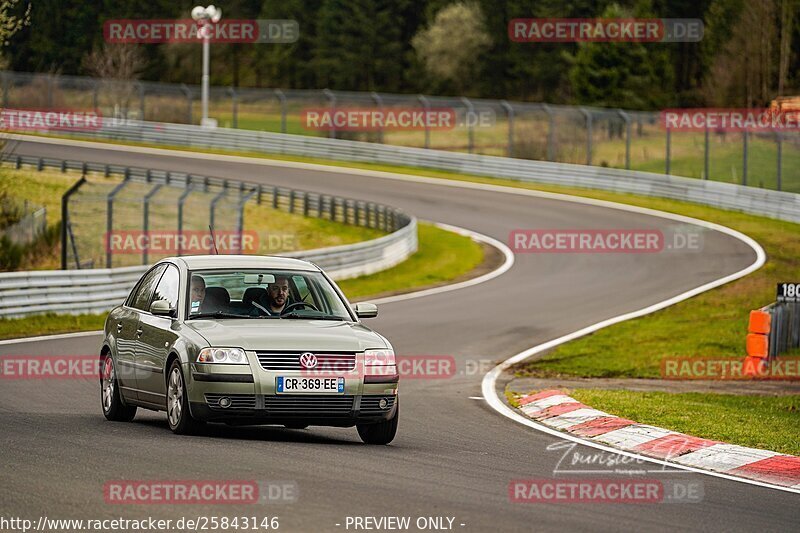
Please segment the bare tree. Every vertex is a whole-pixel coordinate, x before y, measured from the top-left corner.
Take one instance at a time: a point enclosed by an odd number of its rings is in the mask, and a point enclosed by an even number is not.
[[[130,44],[110,44],[106,43],[99,49],[94,50],[84,58],[84,66],[87,71],[94,76],[101,79],[100,83],[104,93],[111,99],[110,103],[114,109],[114,114],[127,116],[131,101],[136,91],[135,83],[146,63],[138,46]]]
[[[436,79],[451,81],[460,92],[468,86],[470,78],[475,74],[480,52],[492,42],[484,26],[484,18],[479,6],[474,3],[458,2],[447,6],[437,13],[432,25],[419,31],[412,40],[412,45],[423,62],[427,71]]]

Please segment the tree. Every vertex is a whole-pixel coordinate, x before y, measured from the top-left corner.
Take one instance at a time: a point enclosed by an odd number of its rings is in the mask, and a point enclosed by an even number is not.
[[[436,80],[450,82],[458,93],[464,93],[467,89],[475,86],[474,80],[480,66],[480,58],[492,41],[485,29],[482,11],[477,4],[459,2],[445,7],[437,13],[431,25],[417,33],[412,40],[412,45],[425,66],[427,72]]]
[[[674,74],[667,49],[657,43],[625,42],[586,42],[580,43],[569,74],[577,103],[611,107],[621,107],[631,109],[648,109],[664,107],[673,103]],[[631,18],[631,14],[614,3],[603,12],[602,18]]]

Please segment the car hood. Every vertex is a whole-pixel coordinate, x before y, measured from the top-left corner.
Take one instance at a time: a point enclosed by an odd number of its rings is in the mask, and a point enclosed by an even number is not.
[[[185,324],[206,339],[210,346],[229,347],[238,347],[248,350],[265,350],[318,351],[322,350],[341,351],[361,351],[372,348],[388,348],[387,344],[381,336],[361,324],[324,320],[305,320],[301,319],[281,320],[234,319],[214,320],[189,320]]]

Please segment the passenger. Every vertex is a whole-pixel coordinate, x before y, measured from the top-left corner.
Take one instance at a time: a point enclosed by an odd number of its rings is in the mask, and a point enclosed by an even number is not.
[[[205,299],[206,291],[206,286],[203,277],[196,275],[191,276],[190,291],[190,313],[198,313],[202,304]]]

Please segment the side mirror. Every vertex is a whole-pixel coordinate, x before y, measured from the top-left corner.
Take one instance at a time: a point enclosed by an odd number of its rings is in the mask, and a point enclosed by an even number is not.
[[[358,318],[372,318],[377,317],[378,313],[378,309],[377,305],[370,303],[356,303],[353,308]]]
[[[175,314],[175,309],[171,307],[169,302],[166,300],[157,300],[152,303],[150,307],[150,311],[153,315],[160,316],[173,317]]]

